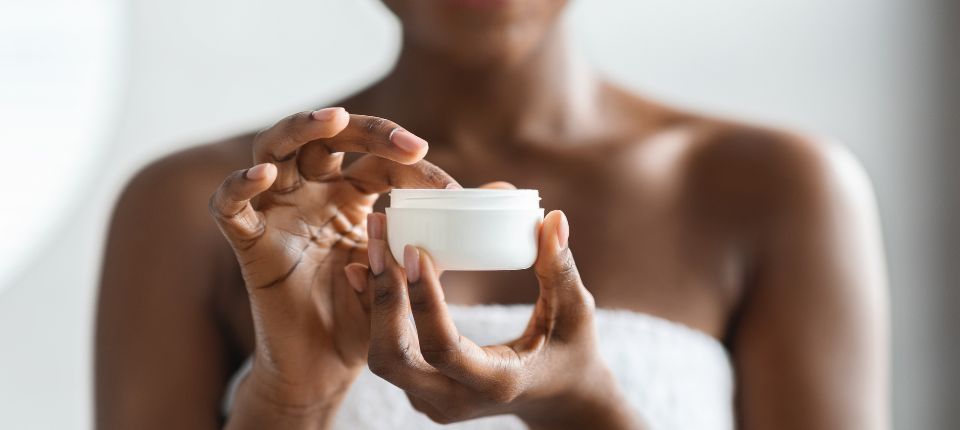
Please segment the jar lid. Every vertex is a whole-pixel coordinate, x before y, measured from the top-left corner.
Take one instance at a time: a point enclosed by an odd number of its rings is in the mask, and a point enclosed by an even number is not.
[[[391,208],[448,209],[538,209],[540,199],[538,190],[524,189],[519,190],[505,189],[398,189],[390,191]]]

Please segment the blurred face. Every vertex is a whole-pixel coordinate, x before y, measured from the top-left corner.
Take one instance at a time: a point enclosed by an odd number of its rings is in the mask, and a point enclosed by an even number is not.
[[[532,53],[554,27],[567,0],[382,0],[400,18],[408,41],[432,50],[466,66],[510,65],[521,61]]]

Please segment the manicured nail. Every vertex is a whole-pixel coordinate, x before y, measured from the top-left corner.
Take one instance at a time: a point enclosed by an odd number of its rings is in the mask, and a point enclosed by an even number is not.
[[[372,213],[367,215],[368,235],[370,239],[384,240],[383,227],[380,217],[376,213]]]
[[[383,271],[385,267],[385,246],[383,226],[381,217],[374,213],[370,213],[367,218],[369,243],[368,241],[368,255],[370,263],[370,269],[374,275],[380,275]]]
[[[427,146],[427,142],[423,139],[401,128],[397,128],[392,131],[390,136],[390,140],[393,144],[402,149],[409,152],[420,152],[423,148]]]
[[[262,163],[251,168],[246,171],[245,176],[248,180],[258,181],[267,178],[272,167],[275,167],[270,163]]]
[[[351,287],[358,293],[363,293],[364,291],[367,280],[366,273],[366,269],[362,265],[356,264],[351,264],[344,268],[347,279]]]
[[[557,228],[557,233],[559,245],[562,250],[568,247],[569,233],[570,235],[568,221],[564,213],[560,210],[560,219]]]
[[[459,184],[454,182],[447,185],[446,185],[445,189],[452,190],[459,189],[463,189],[463,187]]]
[[[344,110],[342,107],[331,107],[313,111],[311,115],[314,120],[323,121],[329,121],[335,118],[340,112]]]
[[[418,282],[420,275],[420,254],[418,248],[407,244],[404,249],[404,267],[407,277],[408,283],[414,283]]]
[[[375,275],[379,275],[384,272],[385,264],[385,242],[381,240],[371,240],[368,244],[368,254],[371,272]]]

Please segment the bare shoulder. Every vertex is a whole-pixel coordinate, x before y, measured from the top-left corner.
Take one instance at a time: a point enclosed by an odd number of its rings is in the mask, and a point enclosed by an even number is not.
[[[682,176],[683,192],[704,209],[712,209],[715,213],[735,217],[750,224],[774,218],[826,215],[838,209],[849,210],[872,210],[873,193],[865,170],[844,144],[836,139],[800,132],[726,120],[691,116],[685,121],[678,122],[674,127],[682,129],[687,142],[678,174]]]
[[[114,208],[107,245],[102,281],[124,280],[118,284],[147,286],[142,278],[145,273],[156,271],[168,272],[164,276],[169,277],[174,268],[195,276],[224,268],[229,256],[229,250],[209,215],[207,201],[230,171],[247,167],[250,162],[250,136],[245,135],[218,142],[197,146],[162,157],[139,170],[126,185]]]
[[[882,240],[873,194],[866,172],[848,150],[836,140],[798,132],[717,119],[693,117],[676,125],[687,138],[677,170],[680,197],[688,204],[682,212],[706,232],[717,232],[726,245],[734,242],[743,282],[734,302],[728,340],[737,373],[737,414],[745,428],[783,427],[788,422],[800,428],[884,428],[887,335],[886,286]]]
[[[755,209],[772,209],[771,205],[803,204],[805,200],[823,198],[835,193],[848,194],[853,197],[870,193],[870,186],[863,168],[842,142],[835,139],[810,133],[733,120],[697,113],[652,101],[610,84],[610,99],[624,122],[630,123],[634,129],[628,132],[642,137],[632,141],[635,151],[644,155],[627,159],[647,161],[640,169],[654,167],[670,176],[670,183],[683,183],[681,190],[692,198],[711,200],[717,204],[751,205]]]
[[[626,175],[629,186],[644,189],[655,187],[660,196],[679,203],[681,212],[700,225],[738,235],[754,235],[767,223],[805,216],[810,218],[853,211],[870,216],[873,210],[873,194],[869,180],[862,166],[845,146],[836,139],[809,133],[733,120],[697,113],[652,101],[611,85],[609,99],[616,108],[620,124],[627,124],[627,135],[640,137],[627,140],[629,157],[617,157],[617,175]]]

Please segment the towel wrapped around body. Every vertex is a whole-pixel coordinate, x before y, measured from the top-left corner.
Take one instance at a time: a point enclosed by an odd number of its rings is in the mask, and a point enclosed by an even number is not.
[[[596,314],[599,346],[602,356],[616,377],[633,410],[654,430],[728,430],[734,428],[733,409],[733,373],[729,358],[722,344],[707,334],[664,319],[631,311],[598,309]],[[463,430],[505,430],[526,428],[520,420],[512,416],[489,417],[448,425],[436,424],[412,408],[401,390],[365,370],[352,386],[335,419],[334,429],[378,429],[403,430],[440,429]],[[529,305],[484,305],[480,306],[451,306],[450,311],[460,332],[480,344],[495,344],[510,340],[522,332],[533,309]],[[249,369],[249,361],[234,376],[225,399],[225,412],[229,413],[231,398],[237,382]]]

